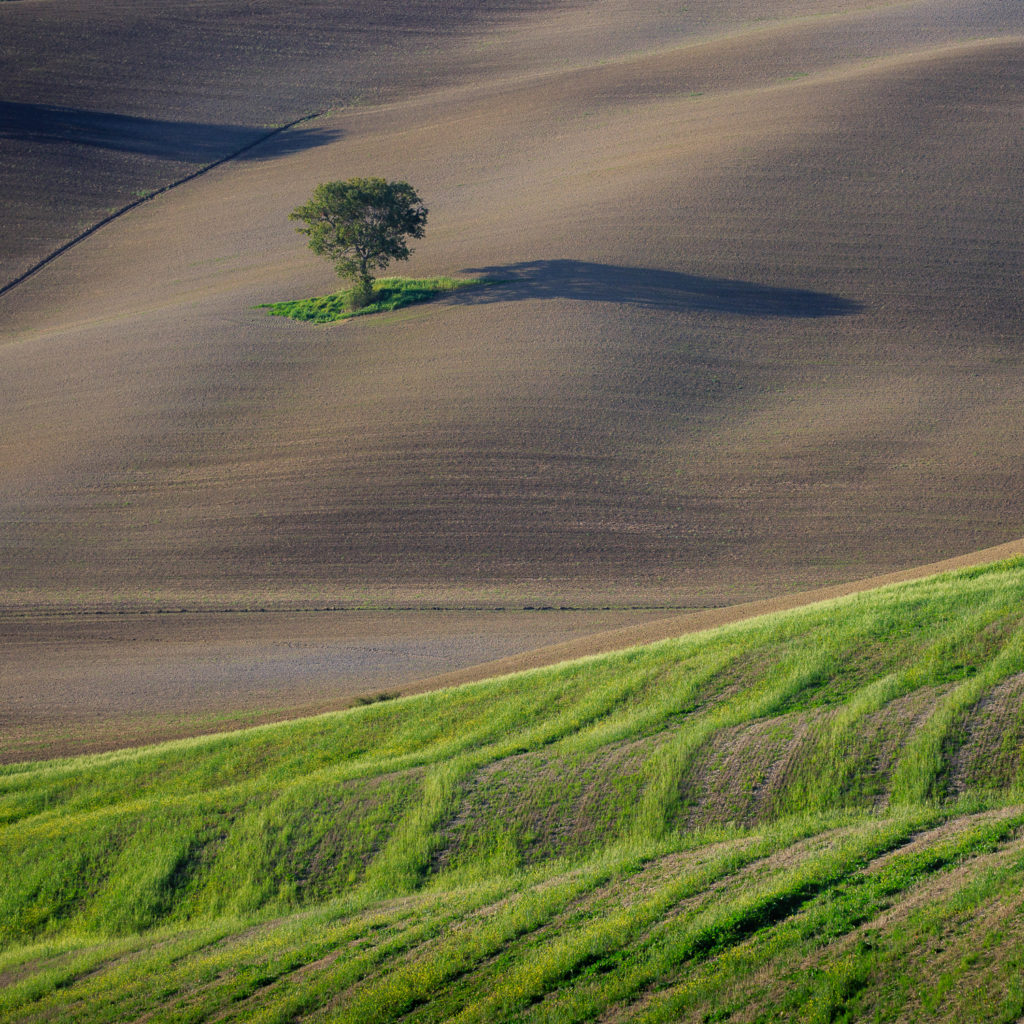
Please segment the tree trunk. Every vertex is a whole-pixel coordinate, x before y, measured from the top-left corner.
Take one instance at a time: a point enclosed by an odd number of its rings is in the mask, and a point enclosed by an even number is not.
[[[361,309],[371,301],[373,293],[373,278],[368,269],[364,260],[355,281],[355,285],[352,292],[352,309]]]

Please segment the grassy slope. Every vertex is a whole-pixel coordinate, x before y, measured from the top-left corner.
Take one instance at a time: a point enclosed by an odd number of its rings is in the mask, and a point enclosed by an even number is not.
[[[1024,655],[1024,560],[1014,560],[551,669],[246,732],[97,757],[9,767],[0,774],[2,833],[0,1012],[4,1019],[291,1020],[713,1020],[958,1019],[1015,1021],[1024,1010],[1020,917],[1024,876],[1024,719],[1019,708]]]

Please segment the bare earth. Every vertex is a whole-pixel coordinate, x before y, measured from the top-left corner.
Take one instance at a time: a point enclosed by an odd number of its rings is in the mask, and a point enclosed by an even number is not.
[[[5,653],[0,668],[0,762],[96,751],[220,730],[348,707],[360,697],[378,699],[445,683],[439,676],[520,653],[524,646],[565,644],[639,619],[663,618],[664,613],[527,611],[478,611],[104,614],[0,616],[0,641]]]
[[[331,108],[115,219],[0,296],[0,554],[2,759],[53,754],[324,707],[683,609],[720,608],[861,580],[1024,537],[1024,418],[1021,414],[1024,211],[1024,7],[994,0],[691,2],[683,8],[618,2],[391,5],[370,22],[357,4],[336,4],[322,36],[323,5],[254,4],[247,19],[225,19],[220,5],[138,5],[129,24],[118,4],[0,3],[6,99],[0,108],[3,282],[9,281],[134,195],[192,173],[311,111]],[[431,209],[429,230],[404,274],[484,272],[502,283],[439,303],[323,329],[266,317],[256,303],[328,292],[337,285],[286,219],[319,180],[371,173],[412,181]],[[67,48],[42,30],[64,17],[81,45]],[[578,609],[524,614],[523,606]]]

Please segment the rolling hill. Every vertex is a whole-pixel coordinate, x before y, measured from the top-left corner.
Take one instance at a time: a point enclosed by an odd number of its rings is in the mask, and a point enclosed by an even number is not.
[[[261,650],[255,613],[367,608],[392,612],[396,634],[417,636],[424,610],[509,612],[482,649],[447,631],[443,614],[423,631],[446,642],[444,658],[414,670],[422,678],[624,621],[572,625],[574,614],[699,610],[851,581],[987,547],[1024,535],[1020,449],[1021,196],[1022,18],[1020,5],[974,0],[863,4],[815,0],[630,6],[618,2],[376,5],[370,18],[359,4],[307,5],[133,5],[33,2],[0,4],[5,54],[6,279],[124,202],[254,144],[243,153],[117,217],[0,297],[0,554],[5,635],[43,659],[20,670],[52,680],[49,657],[69,621],[132,658],[136,627],[104,629],[95,614],[175,612],[173,644],[215,639],[213,612],[248,621],[251,659]],[[254,306],[331,290],[331,273],[304,248],[286,216],[321,180],[369,173],[412,180],[431,208],[430,229],[408,268],[413,275],[484,273],[503,282],[493,289],[328,329],[279,321]],[[514,628],[524,607],[554,609],[543,635]],[[310,709],[310,693],[285,689],[262,707]],[[327,649],[337,628],[312,617],[303,629]],[[319,109],[327,112],[255,144],[263,132]],[[331,670],[358,677],[359,657],[337,656]]]
[[[0,1015],[6,1021],[892,1021],[1024,1020],[1021,926],[1024,847],[1022,329],[1024,6],[999,0],[696,0],[635,5],[616,0],[358,2],[27,0],[0,4],[0,728]],[[359,174],[410,180],[432,211],[408,273],[489,278],[442,301],[326,327],[268,317],[261,304],[330,292],[333,276],[305,248],[286,217],[322,181]],[[956,572],[905,582],[957,555]]]
[[[1021,40],[1014,7],[923,2],[776,12],[771,18],[670,33],[627,55],[611,44],[624,13],[612,2],[525,16],[524,41],[538,34],[553,50],[518,69],[338,111],[311,124],[336,140],[232,161],[120,218],[4,296],[2,460],[5,588],[14,603],[307,601],[309,594],[350,601],[717,604],[875,574],[1004,541],[1023,534],[1019,462],[1020,184]],[[369,322],[323,328],[276,322],[253,308],[258,302],[322,292],[331,273],[304,250],[286,215],[320,179],[375,171],[414,181],[431,206],[431,229],[410,270],[484,270],[504,286]],[[501,61],[518,46],[495,34]]]
[[[5,1020],[508,1021],[1018,1020],[1024,1008],[1021,984],[1022,732],[1024,561],[1018,559],[870,592],[619,653],[318,717],[155,747],[0,769],[1,1013]]]

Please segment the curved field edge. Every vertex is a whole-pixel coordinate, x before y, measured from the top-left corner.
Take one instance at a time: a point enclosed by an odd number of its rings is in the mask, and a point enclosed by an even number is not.
[[[3,1019],[294,1020],[742,1020],[929,1019],[1018,1020],[1022,1010],[1020,923],[1024,812],[1024,559],[1015,559],[556,667],[306,720],[128,752],[10,767],[0,772],[0,928]]]

